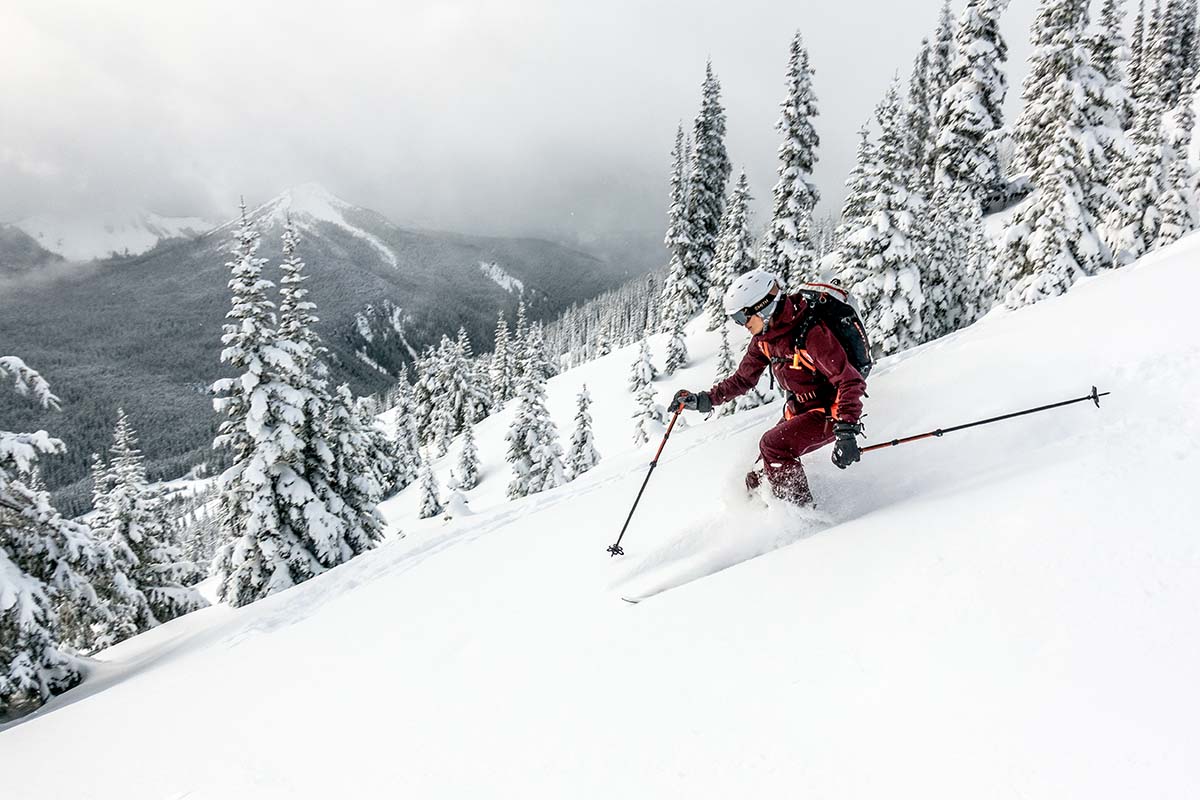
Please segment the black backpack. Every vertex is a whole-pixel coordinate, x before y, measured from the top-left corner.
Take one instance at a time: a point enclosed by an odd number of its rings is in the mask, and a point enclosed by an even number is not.
[[[802,349],[811,328],[819,322],[824,322],[845,350],[848,360],[865,379],[873,366],[869,339],[853,298],[847,291],[835,285],[823,283],[807,283],[801,285],[798,294],[806,300],[807,310],[795,330],[795,346]]]

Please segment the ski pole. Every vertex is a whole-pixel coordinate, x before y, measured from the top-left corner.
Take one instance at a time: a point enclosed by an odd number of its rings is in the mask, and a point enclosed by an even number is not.
[[[969,428],[984,425],[1003,420],[1056,408],[1084,401],[1092,400],[1099,409],[1100,403],[1099,398],[1111,394],[1111,392],[1098,392],[1094,385],[1091,394],[1082,397],[1007,414],[943,429],[939,429],[925,433],[892,440],[862,448],[859,452],[864,453],[872,451],[933,437],[939,437],[945,434]]]
[[[607,548],[611,556],[624,555],[624,551],[620,546],[621,541],[652,473],[657,465],[660,456],[677,419],[684,408],[684,404],[680,402],[672,417],[657,451],[639,491],[623,527],[616,542]]]

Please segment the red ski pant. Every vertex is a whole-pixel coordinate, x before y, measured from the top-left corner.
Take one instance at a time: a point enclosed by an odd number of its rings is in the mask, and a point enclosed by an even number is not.
[[[814,409],[784,420],[765,433],[760,440],[760,450],[764,463],[764,471],[776,496],[798,502],[808,502],[812,499],[800,457],[834,441],[832,424],[825,409]]]

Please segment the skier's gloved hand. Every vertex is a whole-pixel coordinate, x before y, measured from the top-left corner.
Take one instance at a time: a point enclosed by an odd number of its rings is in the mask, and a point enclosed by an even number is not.
[[[707,413],[711,412],[713,407],[709,395],[705,392],[693,393],[685,389],[678,390],[672,399],[671,408],[676,408],[682,403],[685,409]]]
[[[862,431],[862,424],[840,421],[836,421],[833,427],[835,438],[835,443],[832,455],[832,461],[838,468],[843,469],[860,460],[861,454],[856,438]]]

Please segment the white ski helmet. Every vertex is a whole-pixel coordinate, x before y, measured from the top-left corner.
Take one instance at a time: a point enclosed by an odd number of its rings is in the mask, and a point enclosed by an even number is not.
[[[771,290],[779,285],[776,276],[762,269],[755,269],[736,277],[724,295],[723,305],[726,313],[739,325],[744,325],[751,314],[763,317],[764,322],[768,322],[777,305],[780,294],[771,295]]]

